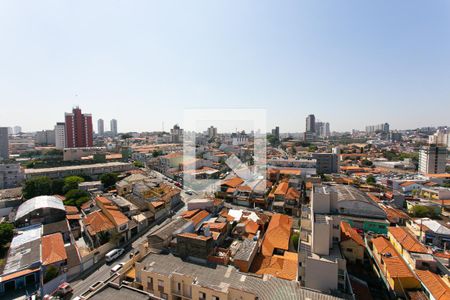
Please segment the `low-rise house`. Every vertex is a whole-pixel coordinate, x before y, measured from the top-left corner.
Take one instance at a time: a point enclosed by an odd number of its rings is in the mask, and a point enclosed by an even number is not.
[[[362,264],[364,260],[365,244],[362,238],[357,231],[353,228],[347,222],[343,221],[340,224],[341,233],[340,244],[341,248],[341,252],[347,261],[353,263],[357,263]]]
[[[176,249],[177,255],[183,258],[188,258],[196,260],[200,260],[206,262],[208,257],[213,253],[214,249],[214,241],[208,230],[205,231],[205,235],[201,235],[194,233],[187,232],[178,234],[177,236]]]
[[[254,240],[250,239],[244,239],[240,245],[239,248],[233,258],[233,264],[242,272],[249,272],[254,259],[256,257],[258,249],[258,242]]]
[[[244,181],[244,180],[238,177],[235,177],[224,180],[220,185],[220,189],[218,193],[218,196],[225,199],[234,199],[234,197],[236,193],[236,188],[245,182]]]
[[[190,224],[189,220],[182,218],[176,218],[178,219],[168,221],[167,223],[163,223],[152,231],[147,237],[148,244],[150,249],[161,250],[169,247],[171,241],[175,238],[178,233],[187,232],[187,228]]]
[[[82,221],[84,225],[86,236],[90,241],[91,247],[96,247],[104,244],[109,241],[110,237],[111,237],[115,230],[115,226],[103,212],[99,211],[94,211],[86,216]]]
[[[412,289],[420,289],[420,283],[414,274],[392,244],[384,237],[381,236],[376,238],[372,239],[372,254],[377,267],[388,289],[396,295],[403,297],[406,297],[406,291]]]
[[[46,271],[52,267],[57,269],[59,273],[64,272],[64,269],[67,265],[67,261],[68,257],[65,248],[63,239],[61,233],[53,233],[53,234],[42,236],[42,264],[44,268],[44,281],[46,280],[45,275]]]
[[[420,256],[413,256],[413,254],[428,254],[431,252],[407,230],[406,227],[388,227],[388,237],[391,243],[399,253],[412,268],[416,268],[416,264],[422,265],[420,262]]]
[[[129,238],[128,233],[129,221],[128,217],[124,215],[116,205],[110,200],[105,197],[98,196],[95,200],[97,205],[108,219],[110,220],[115,227],[116,232],[120,234],[123,240],[127,240]]]
[[[406,227],[423,243],[427,245],[433,245],[440,248],[444,249],[444,248],[448,249],[450,245],[450,229],[443,224],[435,220],[432,220],[428,218],[419,218],[407,222]]]
[[[428,298],[432,300],[443,300],[450,299],[450,290],[448,278],[443,278],[437,274],[432,272],[428,270],[416,270],[416,273],[422,285],[425,294]]]

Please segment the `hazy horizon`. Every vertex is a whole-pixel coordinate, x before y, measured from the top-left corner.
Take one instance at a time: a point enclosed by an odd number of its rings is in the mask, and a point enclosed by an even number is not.
[[[21,126],[25,132],[51,129],[76,105],[93,116],[93,126],[97,131],[97,119],[104,119],[106,132],[111,119],[117,119],[119,132],[150,131],[168,130],[177,123],[183,127],[183,110],[193,108],[253,108],[266,109],[268,130],[278,125],[281,132],[304,132],[306,115],[315,114],[317,120],[331,123],[331,131],[364,130],[364,126],[388,122],[392,129],[412,129],[421,127],[450,125],[450,2],[444,1],[325,1],[193,1],[185,2],[163,1],[46,1],[1,1],[0,6],[0,34],[2,38],[0,55],[0,126]]]

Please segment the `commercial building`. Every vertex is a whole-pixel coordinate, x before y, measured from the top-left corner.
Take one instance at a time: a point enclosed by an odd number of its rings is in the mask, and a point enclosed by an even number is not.
[[[113,136],[117,136],[118,132],[118,128],[117,121],[116,119],[112,119],[110,122],[110,129]]]
[[[438,174],[445,173],[446,169],[446,163],[448,151],[446,146],[439,146],[435,144],[422,147],[419,153],[419,173],[426,175],[427,174]]]
[[[4,164],[0,163],[0,189],[5,189],[20,186],[24,178],[23,170],[21,169],[20,164],[16,163],[8,163]]]
[[[66,147],[70,148],[83,147],[93,147],[93,133],[92,118],[91,114],[82,114],[81,110],[78,106],[72,109],[72,113],[65,113],[65,123]]]
[[[66,147],[66,140],[65,127],[65,123],[63,122],[58,122],[55,126],[54,130],[55,136],[55,145],[56,149],[62,150],[63,149]]]
[[[9,139],[8,128],[6,127],[0,127],[0,161],[9,159]]]
[[[304,135],[304,140],[308,142],[314,141],[315,139],[316,132],[315,123],[316,125],[315,116],[312,114],[306,118],[306,129]]]
[[[60,198],[53,196],[38,196],[24,202],[24,203],[19,206],[15,215],[15,224],[19,226],[23,225],[27,225],[39,223],[46,224],[60,221],[65,219],[66,214],[66,210],[62,201]]]
[[[274,137],[278,140],[280,140],[280,131],[278,126],[276,126],[273,130],[272,128],[272,132],[271,132]]]
[[[57,178],[62,178],[73,175],[78,175],[82,174],[90,176],[95,178],[105,173],[117,172],[119,173],[128,171],[134,169],[133,163],[115,162],[108,163],[104,163],[84,165],[69,166],[48,168],[34,169],[25,169],[25,175],[26,179],[39,176],[47,176],[54,179]]]
[[[322,174],[327,174],[338,173],[339,171],[339,157],[337,154],[329,153],[313,153],[312,156],[316,161],[316,167],[317,173]]]

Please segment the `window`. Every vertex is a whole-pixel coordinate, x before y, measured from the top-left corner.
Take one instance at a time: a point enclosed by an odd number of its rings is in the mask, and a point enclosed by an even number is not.
[[[164,292],[164,281],[162,280],[158,280],[158,291],[160,292]]]
[[[220,300],[220,298],[216,296],[213,295],[212,298],[212,300]]]
[[[349,252],[353,252],[353,249],[351,248],[347,248],[346,251]]]
[[[168,299],[168,294],[164,293],[161,293],[161,298],[164,299]]]
[[[153,289],[153,279],[152,277],[148,277],[147,282],[147,287],[149,291],[153,291],[154,287]]]
[[[177,283],[177,291],[180,292],[181,290],[181,283]]]
[[[199,292],[199,300],[206,300],[206,294],[203,292]]]

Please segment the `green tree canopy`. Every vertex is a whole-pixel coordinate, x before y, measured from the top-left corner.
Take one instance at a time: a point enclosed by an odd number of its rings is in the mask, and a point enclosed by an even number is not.
[[[4,246],[10,242],[12,240],[14,232],[14,228],[13,224],[9,223],[0,223],[0,247]]]
[[[90,200],[90,196],[88,192],[82,190],[76,189],[75,189],[68,191],[65,195],[66,199],[64,202],[65,205],[76,206],[80,209],[81,205]]]
[[[83,178],[79,176],[69,176],[64,179],[63,193],[66,193],[71,190],[78,189],[78,184],[85,181],[84,178]]]
[[[41,177],[37,177],[31,178],[26,180],[24,184],[23,193],[25,199],[29,199],[37,196],[44,195],[51,195],[53,194],[52,187],[52,181],[49,177],[43,176],[39,176]]]
[[[118,179],[118,175],[115,173],[107,173],[102,175],[101,175],[100,179],[104,187],[104,188],[108,188],[112,186],[116,183]]]
[[[376,184],[376,180],[374,176],[373,175],[369,175],[366,180],[366,183],[372,185]]]

